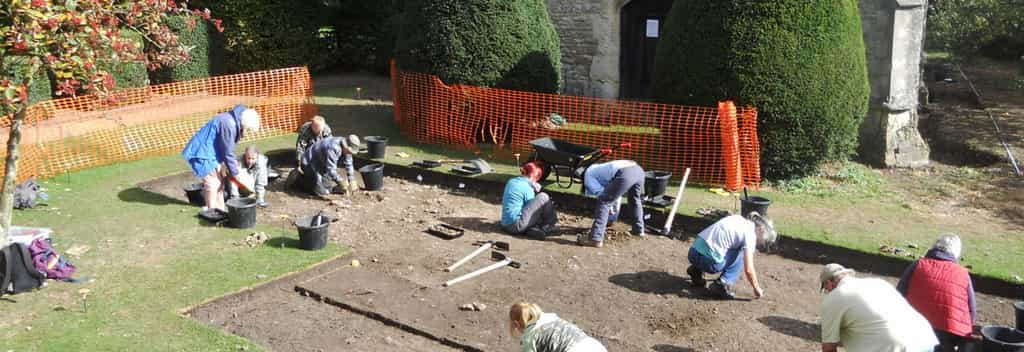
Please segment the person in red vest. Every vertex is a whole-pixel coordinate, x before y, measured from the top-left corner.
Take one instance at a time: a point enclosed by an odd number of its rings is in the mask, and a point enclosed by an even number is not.
[[[952,234],[943,234],[935,243],[925,256],[906,269],[897,286],[897,290],[904,295],[910,304],[930,322],[940,342],[940,351],[954,351],[963,350],[963,345],[971,339],[973,324],[976,315],[974,290],[968,271],[957,262],[963,248],[959,236]]]

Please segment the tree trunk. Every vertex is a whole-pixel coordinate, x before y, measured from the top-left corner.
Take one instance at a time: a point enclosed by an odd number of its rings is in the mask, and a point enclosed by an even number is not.
[[[2,194],[0,194],[0,249],[8,245],[10,237],[10,231],[14,202],[14,191],[16,186],[17,174],[17,162],[19,155],[19,146],[21,135],[20,129],[25,117],[28,106],[27,102],[22,102],[16,111],[10,127],[9,139],[7,145],[6,167],[2,187]]]

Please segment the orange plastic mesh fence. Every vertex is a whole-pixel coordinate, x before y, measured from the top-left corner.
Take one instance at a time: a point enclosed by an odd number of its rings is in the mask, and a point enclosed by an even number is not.
[[[736,108],[731,102],[722,102],[718,108],[672,105],[633,101],[620,101],[457,85],[448,86],[432,75],[399,71],[392,63],[392,76],[395,118],[403,133],[418,142],[472,149],[479,148],[480,143],[491,143],[500,147],[507,146],[526,157],[533,148],[527,143],[535,138],[550,137],[594,148],[610,148],[629,142],[632,147],[615,150],[609,158],[637,160],[646,170],[666,170],[680,177],[687,166],[692,169],[690,179],[698,183],[723,186],[730,190],[737,190],[745,186],[757,187],[760,183],[759,156],[760,149],[757,137],[757,110],[751,107]]]
[[[121,90],[113,93],[117,98],[117,104],[104,103],[95,96],[90,95],[52,100],[35,104],[28,108],[21,131],[18,179],[23,180],[33,176],[44,178],[91,167],[179,152],[193,135],[215,114],[228,111],[238,103],[257,109],[261,116],[261,127],[258,133],[246,135],[244,140],[248,141],[291,133],[297,130],[301,123],[316,114],[316,106],[312,97],[312,83],[306,67],[298,67],[232,75]],[[0,141],[7,145],[12,115],[0,117]],[[6,159],[6,147],[0,155]]]

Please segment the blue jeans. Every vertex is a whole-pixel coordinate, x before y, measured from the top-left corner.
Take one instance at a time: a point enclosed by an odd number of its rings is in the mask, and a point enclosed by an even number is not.
[[[627,195],[629,202],[628,207],[623,207],[622,211],[630,211],[633,217],[632,229],[635,233],[642,231],[644,227],[642,200],[645,177],[643,169],[638,166],[631,166],[618,171],[600,195],[597,196],[594,220],[590,233],[590,239],[594,241],[603,241],[609,219],[609,209],[613,209],[616,202],[620,200],[623,195]]]
[[[743,248],[731,249],[728,250],[723,261],[716,263],[713,259],[702,254],[693,247],[691,247],[688,254],[688,261],[703,272],[712,274],[721,273],[721,281],[728,285],[733,285],[738,279],[743,267],[744,261],[742,253]]]

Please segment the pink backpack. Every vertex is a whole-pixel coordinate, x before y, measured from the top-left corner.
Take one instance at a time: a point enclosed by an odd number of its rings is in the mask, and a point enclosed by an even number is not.
[[[32,257],[32,261],[37,269],[47,276],[45,278],[66,281],[71,280],[75,272],[76,267],[58,254],[52,247],[48,239],[37,238],[33,241],[29,247],[29,251]]]

